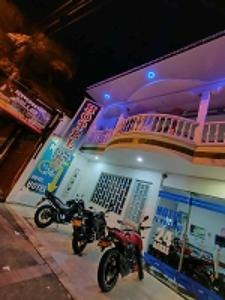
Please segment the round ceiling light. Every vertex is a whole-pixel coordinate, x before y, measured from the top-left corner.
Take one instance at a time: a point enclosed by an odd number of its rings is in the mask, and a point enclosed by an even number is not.
[[[154,79],[156,74],[155,73],[154,71],[150,71],[147,73],[147,77],[150,79]]]

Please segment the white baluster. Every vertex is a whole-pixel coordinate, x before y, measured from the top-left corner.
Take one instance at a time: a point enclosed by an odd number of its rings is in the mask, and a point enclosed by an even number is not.
[[[192,132],[193,128],[194,128],[192,123],[190,122],[187,124],[189,125],[187,131],[187,139],[190,140],[191,140],[192,134]]]
[[[180,125],[180,120],[177,120],[177,122],[175,128],[175,136],[177,136],[178,138],[179,134],[178,136],[178,132]]]
[[[184,134],[185,134],[186,125],[187,125],[185,121],[183,119],[182,124],[181,137],[184,138],[185,138]]]
[[[172,129],[173,125],[173,121],[175,121],[171,118],[168,119],[169,124],[168,129],[168,133],[169,135],[173,135],[173,130]]]
[[[156,120],[157,123],[155,127],[155,132],[158,132],[160,128],[161,122],[161,117],[159,116],[157,116],[155,120]]]
[[[162,122],[162,127],[161,131],[163,134],[167,124],[167,117],[163,118],[162,120],[163,124]],[[167,129],[167,131],[168,131],[168,130]]]
[[[150,124],[148,124],[148,127],[150,132],[154,132],[153,125],[154,127],[155,121],[155,116],[153,115],[152,117],[151,115],[148,122],[150,122]]]

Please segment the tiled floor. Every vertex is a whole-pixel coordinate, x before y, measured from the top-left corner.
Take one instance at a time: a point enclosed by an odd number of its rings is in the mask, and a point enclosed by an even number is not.
[[[71,245],[71,236],[72,230],[71,226],[59,225],[60,226],[53,225],[45,230],[37,229],[33,223],[33,216],[34,210],[30,208],[24,207],[17,205],[10,205],[17,213],[24,216],[33,226],[37,238],[43,246],[51,255],[66,275],[72,287],[72,295],[79,300],[117,300],[121,299],[126,300],[179,300],[184,299],[182,298],[146,272],[143,282],[138,281],[136,274],[132,274],[124,278],[119,280],[117,285],[110,293],[106,294],[101,293],[98,287],[96,278],[98,262],[102,254],[95,244],[89,245],[81,257],[73,255]]]

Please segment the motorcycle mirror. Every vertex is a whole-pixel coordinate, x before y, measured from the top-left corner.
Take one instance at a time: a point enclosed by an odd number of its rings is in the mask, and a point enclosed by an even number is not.
[[[149,219],[149,216],[145,216],[143,219],[143,221],[145,221]]]

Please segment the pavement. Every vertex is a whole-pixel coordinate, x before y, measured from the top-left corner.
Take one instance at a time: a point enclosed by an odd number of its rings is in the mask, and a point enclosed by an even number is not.
[[[110,293],[104,294],[99,290],[97,282],[97,269],[100,258],[102,254],[95,244],[88,245],[81,257],[73,254],[71,245],[72,227],[69,225],[52,225],[48,228],[44,229],[38,229],[33,222],[34,208],[24,206],[16,204],[0,204],[0,255],[3,258],[0,263],[0,299],[11,300],[37,300],[50,299],[59,300],[69,299],[80,300],[138,300],[181,300],[183,298],[153,277],[146,272],[145,278],[141,283],[137,278],[137,274],[132,274],[119,280],[116,286]]]
[[[52,271],[49,266],[43,258],[37,251],[27,237],[22,227],[18,223],[14,216],[8,210],[5,205],[0,204],[0,265],[0,299],[11,300],[37,300],[44,299],[49,300],[58,299],[67,300],[73,298],[61,283],[57,277]]]

